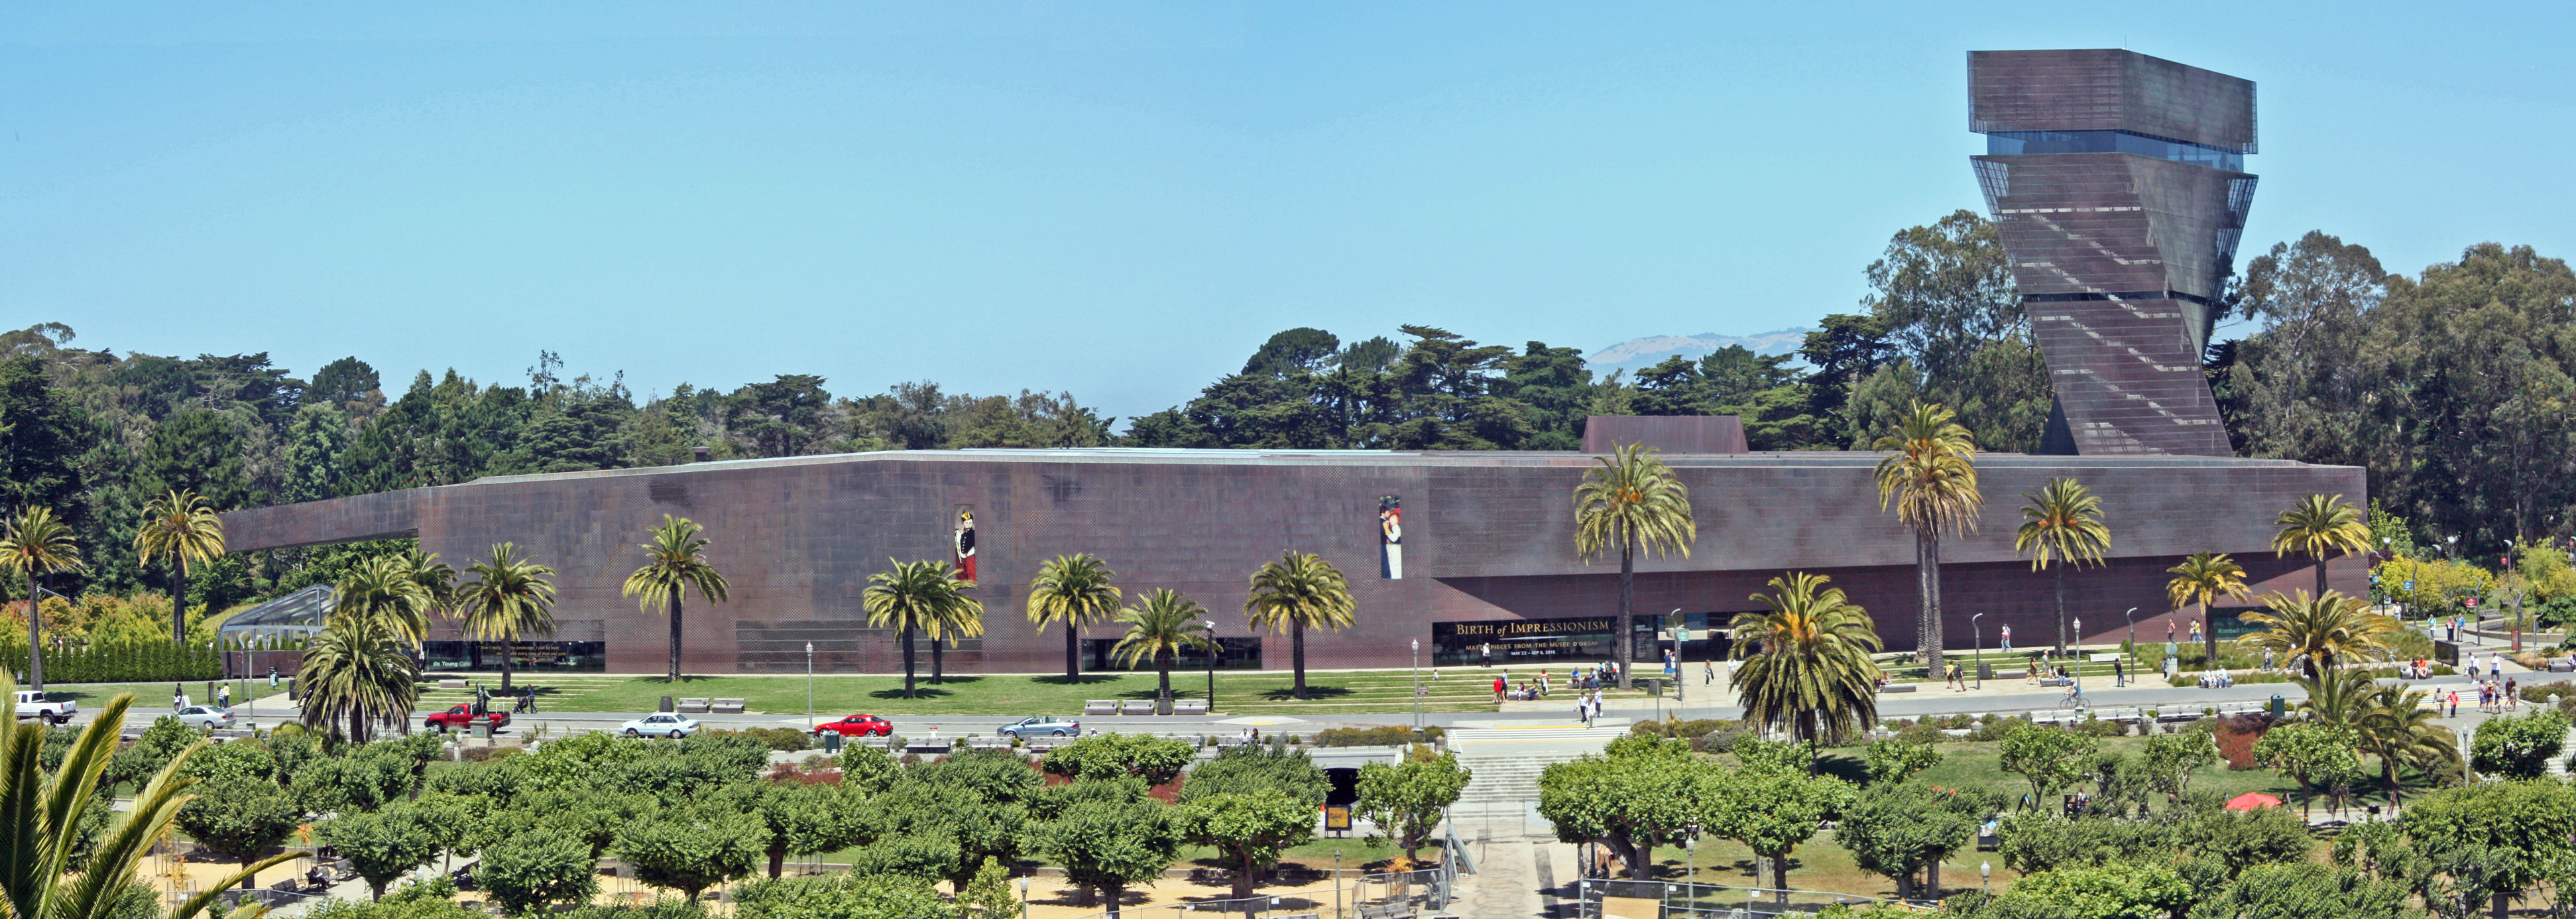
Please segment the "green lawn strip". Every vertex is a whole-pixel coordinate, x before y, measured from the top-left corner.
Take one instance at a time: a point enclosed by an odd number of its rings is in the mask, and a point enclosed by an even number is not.
[[[1075,684],[1056,676],[954,676],[938,684],[917,678],[914,699],[904,699],[900,675],[831,675],[813,677],[813,704],[817,714],[964,715],[1079,714],[1088,700],[1150,700],[1157,694],[1154,674],[1086,674]],[[651,675],[557,680],[530,674],[520,682],[537,688],[540,711],[650,711],[658,707],[660,698],[742,698],[750,711],[783,715],[804,713],[807,703],[807,680],[800,676],[690,676],[675,684]],[[1412,703],[1411,683],[1400,675],[1309,673],[1309,701],[1292,698],[1293,677],[1283,673],[1219,674],[1216,706],[1220,712],[1346,711],[1361,708],[1379,711],[1409,710]],[[1422,706],[1428,711],[1493,711],[1496,707],[1488,690],[1464,690],[1453,681],[1450,690],[1425,697]],[[470,691],[432,690],[424,693],[420,709],[435,709],[470,700]],[[1183,699],[1205,696],[1204,673],[1173,678],[1175,695]],[[497,680],[477,678],[480,684],[497,689]]]
[[[135,696],[134,705],[141,707],[168,708],[171,700],[172,682],[74,684],[49,682],[46,691],[50,699],[75,701],[82,711],[96,711],[116,695],[126,693]],[[208,693],[206,681],[183,681],[177,684],[190,696],[191,704],[212,704],[214,700]],[[250,690],[265,698],[275,695],[283,703],[283,686],[272,691],[261,678],[251,682]],[[240,680],[217,685],[230,685],[234,690],[234,708],[241,708],[249,699]]]

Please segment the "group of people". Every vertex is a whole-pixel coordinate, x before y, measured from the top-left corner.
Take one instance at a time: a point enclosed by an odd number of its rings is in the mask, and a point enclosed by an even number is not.
[[[2484,680],[2476,682],[2473,693],[2477,711],[2492,714],[2507,714],[2518,708],[2518,682],[2510,677],[2500,681]],[[2460,703],[2460,690],[2454,689],[2447,692],[2441,701],[2447,706],[2449,716],[2456,718]]]
[[[2204,689],[2233,687],[2234,683],[2232,673],[2223,667],[2203,671],[2198,682],[2199,687]]]
[[[1546,697],[1552,690],[1546,673],[1542,670],[1534,680],[1522,680],[1515,684],[1509,678],[1508,673],[1497,677],[1493,682],[1493,690],[1497,701],[1530,701]]]
[[[1601,691],[1597,688],[1578,693],[1576,704],[1578,718],[1588,727],[1601,716],[1602,708]]]
[[[2431,661],[2421,658],[2417,658],[2401,664],[2399,668],[2399,678],[2404,679],[2417,679],[2428,678],[2434,675]]]

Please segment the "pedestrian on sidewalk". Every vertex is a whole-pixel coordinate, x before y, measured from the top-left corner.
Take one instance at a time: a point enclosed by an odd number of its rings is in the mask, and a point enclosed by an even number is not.
[[[1506,676],[1496,676],[1493,682],[1492,687],[1496,702],[1500,702],[1504,700],[1507,685]]]
[[[2167,645],[2175,644],[2176,625],[2173,620],[2168,619],[2167,626]]]
[[[1489,642],[1480,644],[1480,666],[1490,666],[1491,662],[1491,647]]]
[[[2504,684],[2503,697],[2507,711],[2512,711],[2518,709],[2518,681],[2512,678],[2507,678]]]
[[[2190,642],[2196,645],[2202,643],[2202,623],[2198,620],[2193,620],[2190,624],[2189,638]]]
[[[2012,633],[2009,625],[2005,624],[2000,627],[2000,649],[2005,652],[2010,652],[2012,649],[2011,643]]]
[[[1964,673],[1963,665],[1954,662],[1949,666],[1947,681],[1955,690],[1963,692],[1967,690]]]
[[[1713,685],[1715,676],[1715,672],[1713,660],[1704,659],[1703,663],[1704,667],[1703,680],[1703,686]]]
[[[2457,709],[2459,702],[2459,695],[2457,689],[2455,688],[2448,691],[2447,695],[2448,713],[2448,717],[2453,718],[2457,718]]]
[[[217,693],[217,707],[228,709],[231,701],[231,687],[227,684],[219,687]]]

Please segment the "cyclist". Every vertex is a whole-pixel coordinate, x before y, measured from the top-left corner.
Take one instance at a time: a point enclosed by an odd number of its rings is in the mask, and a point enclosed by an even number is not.
[[[2064,701],[2069,708],[2081,708],[2086,706],[2087,701],[2082,694],[2082,689],[2079,684],[2069,683],[2064,696]]]

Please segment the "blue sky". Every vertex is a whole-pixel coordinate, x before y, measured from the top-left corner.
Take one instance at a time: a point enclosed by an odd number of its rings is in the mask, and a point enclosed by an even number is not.
[[[1639,335],[1764,332],[1853,307],[1866,265],[1896,229],[1979,203],[1965,158],[1983,147],[1965,128],[1963,52],[1981,48],[2128,47],[2259,82],[2263,177],[2242,257],[2316,227],[2370,246],[2393,269],[2411,272],[2488,239],[2570,256],[2576,75],[2568,13],[2548,6],[2205,4],[1295,4],[1026,2],[1006,4],[0,5],[0,325],[67,321],[88,346],[185,355],[265,350],[298,373],[354,353],[399,382],[423,367],[518,381],[540,348],[561,352],[573,371],[621,371],[643,393],[818,372],[844,395],[923,377],[976,393],[1059,388],[1120,416],[1184,401],[1279,328],[1312,324],[1354,339],[1419,322],[1514,346],[1532,338],[1592,350]]]

